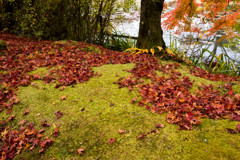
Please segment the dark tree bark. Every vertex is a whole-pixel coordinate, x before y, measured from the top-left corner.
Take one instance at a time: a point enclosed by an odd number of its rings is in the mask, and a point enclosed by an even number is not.
[[[141,0],[141,7],[140,24],[139,35],[137,41],[137,47],[139,48],[146,49],[155,48],[156,46],[160,46],[164,48],[165,49],[166,48],[165,43],[163,39],[163,32],[161,26],[161,15],[163,8],[164,0]]]

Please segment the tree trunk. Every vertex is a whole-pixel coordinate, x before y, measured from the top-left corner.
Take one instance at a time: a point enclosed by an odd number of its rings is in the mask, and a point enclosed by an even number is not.
[[[165,50],[166,46],[165,43],[163,39],[163,32],[161,26],[161,15],[163,8],[164,0],[141,0],[141,6],[140,25],[139,34],[137,42],[137,47],[139,48],[146,49],[155,48],[156,46],[160,46],[164,48]]]

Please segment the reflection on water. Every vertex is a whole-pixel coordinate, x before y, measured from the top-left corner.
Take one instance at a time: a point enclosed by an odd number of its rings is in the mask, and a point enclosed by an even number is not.
[[[187,33],[181,37],[173,35],[168,37],[165,36],[165,38],[174,39],[176,39],[175,43],[176,43],[180,50],[186,53],[191,57],[196,57],[200,56],[203,51],[203,50],[207,50],[218,57],[221,53],[222,54],[229,60],[231,60],[237,64],[239,64],[240,62],[240,46],[239,44],[231,47],[226,47],[226,44],[229,44],[228,40],[224,39],[224,35],[222,32],[218,32],[216,35],[209,37],[204,38],[194,37],[191,33]],[[205,52],[204,54],[204,58],[206,61],[210,61],[212,56],[209,52]]]

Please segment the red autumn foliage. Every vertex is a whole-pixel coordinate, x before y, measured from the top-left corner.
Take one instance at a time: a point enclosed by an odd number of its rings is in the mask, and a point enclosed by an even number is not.
[[[46,136],[43,140],[41,140],[40,131],[36,130],[31,123],[27,122],[27,126],[22,126],[17,130],[10,130],[9,127],[6,127],[6,124],[1,124],[0,130],[1,136],[2,134],[0,149],[0,159],[3,160],[9,159],[13,159],[15,155],[19,154],[23,149],[33,150],[35,148],[39,146],[42,149],[38,152],[42,152],[47,148],[54,142]]]
[[[238,132],[235,130],[231,129],[227,129],[228,131],[228,133],[232,134],[236,134]]]
[[[23,113],[23,115],[25,115],[29,114],[30,111],[29,110],[25,110]]]
[[[18,38],[9,34],[0,34],[0,40],[4,40],[8,42],[7,51],[1,51],[0,62],[0,70],[7,71],[0,74],[0,83],[2,86],[0,93],[0,112],[5,108],[10,114],[13,105],[19,103],[16,93],[19,86],[26,86],[31,84],[33,80],[42,80],[47,83],[52,83],[56,82],[56,88],[63,86],[67,86],[85,82],[95,76],[101,76],[93,72],[92,67],[97,67],[106,64],[115,64],[136,63],[136,66],[130,70],[131,76],[126,78],[121,78],[116,82],[120,87],[128,87],[130,91],[136,88],[139,92],[142,98],[139,102],[137,98],[133,99],[132,103],[137,102],[140,106],[144,106],[153,113],[159,113],[168,112],[167,121],[170,123],[178,124],[180,129],[192,129],[194,125],[199,124],[202,118],[206,117],[216,119],[224,117],[228,117],[233,120],[240,121],[240,96],[234,93],[230,85],[224,86],[226,92],[222,95],[211,86],[202,85],[194,94],[189,91],[193,84],[189,77],[183,76],[175,70],[181,66],[176,63],[163,66],[159,64],[158,58],[146,54],[130,55],[128,53],[111,51],[98,46],[103,54],[82,51],[90,46],[97,47],[83,42],[75,44],[61,44],[55,44],[50,41],[37,41],[24,38]],[[0,146],[0,154],[2,159],[11,159],[24,148],[32,150],[37,146],[41,147],[40,153],[42,152],[54,142],[48,138],[41,139],[44,130],[37,131],[31,123],[26,123],[27,127],[24,127],[25,122],[21,121],[21,127],[17,130],[11,130],[5,126],[6,122],[2,121],[0,125],[0,132],[3,137]],[[238,79],[229,76],[210,74],[198,68],[194,68],[191,73],[200,77],[212,80],[235,81]],[[51,71],[42,76],[36,75],[29,75],[28,72],[33,71],[39,67],[48,67]],[[159,71],[166,74],[170,77],[158,77],[155,71]],[[151,80],[151,84],[143,84],[142,78],[146,78]],[[50,126],[44,119],[41,126],[46,127]],[[61,111],[55,113],[58,119],[63,115]],[[57,128],[54,132],[55,137],[59,136],[59,131]],[[138,138],[144,139],[145,133]],[[12,120],[15,116],[10,116],[8,120]]]
[[[174,64],[170,64],[163,66],[159,66],[158,61],[153,58],[150,60],[146,59],[143,65],[137,63],[135,67],[129,71],[133,74],[127,78],[121,78],[115,83],[119,84],[119,87],[127,87],[132,91],[135,86],[142,97],[142,99],[139,103],[140,106],[148,105],[145,107],[153,113],[158,113],[160,114],[166,112],[168,113],[167,118],[168,123],[177,123],[180,129],[193,129],[193,125],[199,124],[201,122],[201,118],[207,118],[218,119],[222,117],[229,117],[230,119],[240,121],[240,116],[239,112],[240,108],[240,101],[233,91],[231,85],[225,85],[226,93],[222,96],[220,91],[214,89],[212,85],[208,86],[202,85],[197,89],[193,95],[190,91],[191,86],[192,88],[193,82],[188,77],[184,76],[182,78],[180,73],[175,71],[180,65],[176,63]],[[205,78],[213,80],[235,81],[238,80],[234,77],[223,75],[206,74]],[[139,85],[138,80],[143,77],[148,78],[152,80],[152,84],[147,84]],[[167,78],[165,76],[159,77],[155,74],[154,70],[158,70],[169,75],[171,77]],[[199,68],[196,73],[204,73]],[[132,103],[136,101],[135,98]]]
[[[56,137],[58,137],[60,133],[59,130],[59,126],[57,129],[56,127],[53,133],[53,136]]]
[[[240,121],[240,116],[237,111],[239,110],[239,99],[233,97],[235,94],[229,86],[227,94],[221,95],[219,91],[213,89],[213,86],[201,86],[193,95],[189,90],[192,86],[193,82],[187,77],[181,77],[181,73],[174,71],[180,64],[169,64],[164,66],[160,65],[157,58],[146,54],[136,55],[130,55],[126,53],[111,51],[100,47],[103,54],[84,52],[79,48],[86,48],[90,44],[80,43],[76,45],[60,44],[55,44],[49,41],[35,41],[27,39],[19,39],[7,34],[2,34],[0,39],[9,41],[8,54],[3,54],[0,59],[0,69],[8,72],[5,74],[1,74],[1,83],[11,88],[5,89],[0,98],[1,102],[5,108],[11,108],[12,105],[19,102],[15,94],[18,86],[23,85],[29,85],[33,79],[41,79],[48,83],[57,82],[56,88],[63,86],[71,85],[88,81],[92,76],[100,76],[93,72],[91,68],[105,64],[110,64],[136,63],[135,67],[128,71],[133,74],[127,78],[121,78],[116,82],[120,87],[128,87],[130,91],[137,87],[142,97],[138,105],[149,105],[147,108],[155,113],[169,112],[167,119],[169,123],[177,123],[181,129],[192,129],[192,126],[200,123],[202,117],[218,118],[227,116],[234,120]],[[200,77],[212,80],[235,81],[238,79],[230,76],[211,74],[198,68],[194,67],[191,73]],[[39,75],[30,76],[26,73],[40,67],[53,67],[55,66],[62,66],[52,70],[41,78]],[[158,77],[155,72],[156,70],[160,71],[171,76],[168,78],[164,77]],[[140,78],[147,78],[152,80],[151,84],[138,85],[144,81]],[[20,50],[22,54],[18,54]]]
[[[199,77],[207,79],[213,81],[220,81],[218,80],[225,81],[235,81],[240,80],[239,78],[233,77],[228,75],[222,74],[213,74],[206,71],[202,69],[195,67],[194,66],[192,70],[190,70],[190,72],[191,74],[196,76]]]
[[[8,121],[12,121],[15,117],[15,115],[11,115],[10,117],[9,115]]]
[[[56,112],[55,113],[57,119],[58,119],[62,117],[63,113],[64,112],[58,111]]]
[[[45,119],[44,119],[41,124],[41,126],[46,127],[50,127],[51,125],[52,124],[47,124],[47,120]]]
[[[91,77],[95,76],[99,76],[99,74],[92,72],[94,71],[90,68],[100,66],[104,64],[116,64],[133,63],[139,61],[145,61],[141,56],[130,55],[127,53],[120,52],[116,52],[99,47],[102,51],[103,54],[86,52],[81,50],[87,50],[89,46],[97,47],[96,46],[87,44],[84,42],[75,45],[63,44],[55,44],[50,41],[37,41],[24,38],[16,38],[15,36],[8,34],[0,34],[0,39],[8,42],[8,46],[7,51],[1,51],[0,62],[0,69],[5,71],[8,73],[0,73],[0,83],[6,87],[1,88],[0,97],[0,104],[1,108],[11,109],[12,105],[19,102],[15,93],[19,86],[26,86],[32,83],[30,81],[41,79],[47,83],[57,82],[56,87],[57,88],[61,86],[67,86],[88,81]],[[50,72],[41,77],[37,74],[33,75],[30,75],[27,73],[34,70],[39,67],[58,67],[50,70]]]
[[[177,0],[175,9],[164,14],[165,19],[162,24],[168,29],[175,29],[177,34],[185,31],[190,32],[204,33],[206,27],[199,24],[206,24],[206,23],[210,24],[207,32],[208,32],[207,36],[213,35],[222,29],[225,33],[225,34],[228,39],[235,38],[237,35],[237,27],[233,27],[239,25],[240,11],[240,4],[239,0]],[[198,24],[193,20],[197,18],[198,20]]]
[[[111,138],[110,139],[109,143],[112,144],[116,141],[115,139]]]

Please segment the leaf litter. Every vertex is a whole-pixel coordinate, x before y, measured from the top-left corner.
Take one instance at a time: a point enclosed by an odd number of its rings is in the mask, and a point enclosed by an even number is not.
[[[2,86],[0,89],[0,112],[5,109],[11,114],[13,105],[20,102],[17,96],[18,87],[31,85],[35,87],[40,88],[31,81],[35,80],[41,80],[47,83],[56,83],[55,88],[60,88],[61,92],[68,86],[73,86],[79,83],[83,83],[94,77],[102,75],[93,72],[92,67],[98,67],[105,64],[115,64],[136,63],[135,67],[127,71],[132,74],[128,77],[120,77],[116,83],[121,88],[126,87],[131,91],[136,90],[141,94],[141,99],[135,97],[131,103],[137,103],[153,113],[161,114],[167,111],[167,122],[179,125],[179,129],[193,129],[193,126],[199,124],[203,118],[208,118],[217,119],[226,117],[236,121],[240,121],[240,96],[234,92],[231,85],[226,84],[225,88],[226,92],[222,95],[220,91],[215,89],[213,85],[200,85],[194,93],[189,92],[193,84],[189,77],[181,75],[176,69],[181,67],[178,63],[163,65],[160,64],[158,58],[145,54],[141,54],[137,55],[121,52],[112,51],[98,46],[103,54],[85,52],[79,48],[86,48],[87,44],[83,42],[75,44],[55,44],[50,41],[38,41],[25,38],[18,38],[9,34],[0,34],[0,39],[8,42],[8,47],[7,51],[0,51],[4,53],[0,56],[0,70],[6,71],[6,73],[0,73],[0,82]],[[1,159],[12,159],[15,155],[20,153],[23,148],[31,150],[40,145],[39,153],[41,153],[53,143],[53,140],[46,137],[42,139],[43,129],[37,131],[32,124],[23,120],[20,123],[21,127],[17,130],[11,130],[4,120],[1,123],[0,129],[2,144],[5,147],[0,147]],[[221,74],[211,74],[194,66],[190,73],[196,76],[214,81],[238,81],[240,77],[233,77]],[[47,67],[51,68],[49,72],[42,75],[37,74],[33,75],[27,73],[41,67]],[[155,72],[156,70],[168,75],[168,77],[163,76],[159,77]],[[229,133],[239,132],[239,125],[236,126],[237,130],[227,129]],[[155,129],[151,132],[145,133],[139,136],[139,139],[143,139],[147,134],[157,131]],[[54,137],[59,136],[59,128],[55,128],[54,133]],[[144,84],[142,78],[151,80],[150,84]],[[45,127],[51,126],[43,119],[42,126]],[[63,115],[61,111],[56,112],[57,119]],[[63,95],[59,100],[66,100],[66,95]],[[13,121],[15,116],[11,115],[8,120]],[[156,124],[156,128],[162,128],[161,124]],[[22,114],[26,115],[30,112],[27,110]],[[115,139],[110,139],[110,143],[114,143]],[[118,130],[120,134],[124,133],[123,130]],[[109,106],[115,106],[112,102]],[[78,154],[83,153],[79,149]],[[94,44],[90,46],[96,47]],[[177,57],[172,58],[177,60]]]

